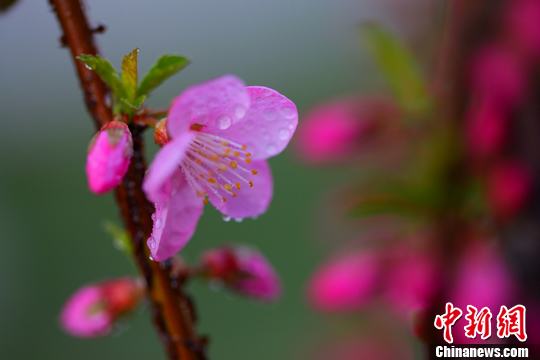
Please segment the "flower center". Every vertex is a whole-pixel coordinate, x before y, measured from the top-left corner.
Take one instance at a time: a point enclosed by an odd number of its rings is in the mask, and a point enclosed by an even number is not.
[[[228,198],[233,198],[237,196],[237,192],[243,186],[254,187],[252,176],[257,175],[257,169],[249,169],[243,164],[248,165],[252,162],[251,155],[247,150],[247,147],[215,135],[201,132],[197,132],[197,134],[189,146],[181,165],[188,182],[196,192],[197,196],[204,198],[206,204],[208,195],[214,195],[223,202],[227,202]]]

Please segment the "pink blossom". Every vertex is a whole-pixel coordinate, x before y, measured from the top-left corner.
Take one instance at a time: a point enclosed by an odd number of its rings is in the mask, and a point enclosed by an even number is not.
[[[86,286],[76,291],[68,300],[65,304],[61,313],[60,322],[65,331],[74,336],[81,337],[94,337],[107,335],[111,330],[117,317],[122,314],[132,310],[136,306],[142,295],[142,287],[140,283],[132,279],[126,278]]]
[[[377,126],[377,122],[384,117],[388,117],[391,113],[395,113],[395,109],[383,100],[347,98],[334,101],[321,105],[313,109],[304,119],[299,130],[297,147],[300,154],[307,161],[316,163],[339,160],[351,155],[359,146],[364,138]]]
[[[280,296],[281,288],[279,279],[272,266],[261,253],[253,249],[246,247],[224,247],[204,252],[202,260],[202,265],[207,274],[210,278],[222,281],[229,287],[235,291],[243,295],[266,301],[274,300]]]
[[[379,258],[375,254],[368,252],[359,252],[336,257],[327,263],[321,266],[315,273],[310,281],[308,289],[308,297],[314,307],[319,310],[324,311],[351,311],[359,309],[367,303],[371,299],[375,292],[380,278],[380,269]]]
[[[391,305],[400,313],[404,315],[410,315],[417,311],[424,309],[429,305],[437,290],[438,282],[438,267],[434,258],[428,252],[415,251],[399,248],[399,253],[392,257],[389,268],[387,270],[384,294]]]
[[[532,184],[531,175],[526,167],[522,164],[516,161],[505,161],[495,165],[488,176],[488,196],[491,208],[497,217],[503,220],[511,217],[516,214],[525,206],[531,190]]]
[[[118,121],[111,121],[102,127],[102,129],[95,135],[90,144],[87,157],[86,168],[87,178],[90,190],[97,194],[102,194],[118,186],[121,182],[128,169],[133,151],[131,134],[127,125]]]
[[[537,20],[540,19],[540,3],[536,0],[514,0],[509,2],[507,11],[505,13],[506,20],[505,29],[509,36],[509,40],[522,52],[524,56],[536,59],[540,56],[540,22]]]
[[[513,53],[497,45],[492,45],[486,47],[480,51],[473,60],[472,67],[472,86],[475,93],[481,98],[488,98],[498,103],[506,109],[516,105],[524,96],[526,80],[520,63]]]
[[[270,168],[265,160],[284,151],[295,130],[298,118],[296,106],[289,99],[272,89],[259,86],[247,86],[235,76],[227,75],[187,89],[174,100],[168,114],[167,125],[170,140],[157,154],[145,178],[143,187],[148,199],[155,203],[154,224],[153,231],[148,243],[153,258],[159,261],[167,259],[183,248],[193,234],[203,209],[203,202],[207,199],[225,216],[234,218],[257,217],[266,211],[272,198],[272,180]]]
[[[512,279],[504,260],[500,255],[495,247],[489,244],[477,240],[471,243],[465,250],[458,263],[458,269],[455,279],[455,283],[450,292],[449,300],[455,305],[466,311],[468,305],[473,305],[479,309],[485,306],[489,308],[495,317],[501,305],[509,305],[512,301],[511,297],[515,290]],[[454,337],[457,343],[469,343],[473,340],[466,338],[463,332],[458,332],[454,331]],[[463,318],[462,317],[455,326],[461,328],[466,324]],[[495,340],[494,336],[491,340]]]
[[[472,156],[478,159],[485,159],[493,156],[500,152],[504,144],[507,132],[507,120],[506,115],[495,101],[486,99],[480,101],[470,106],[467,117],[467,137],[469,150]]]

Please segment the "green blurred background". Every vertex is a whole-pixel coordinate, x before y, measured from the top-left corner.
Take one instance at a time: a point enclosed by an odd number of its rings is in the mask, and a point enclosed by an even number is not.
[[[128,258],[113,248],[111,240],[103,231],[102,224],[108,220],[119,221],[111,195],[96,198],[87,191],[84,173],[85,151],[93,131],[67,51],[59,46],[60,31],[46,1],[22,0],[0,18],[0,102],[2,128],[0,132],[0,235],[3,241],[0,258],[0,357],[7,359],[87,359],[104,358],[155,359],[164,358],[163,351],[150,323],[148,309],[144,308],[125,321],[114,336],[95,340],[78,340],[65,335],[58,327],[58,313],[66,297],[83,283],[134,273],[134,269]],[[301,112],[324,99],[380,86],[373,66],[359,45],[357,25],[366,20],[376,20],[413,33],[424,26],[422,16],[408,23],[418,1],[411,1],[390,13],[386,9],[391,1],[336,0],[332,1],[296,0],[255,1],[251,0],[176,0],[151,2],[139,0],[87,0],[88,12],[93,24],[104,23],[109,30],[98,38],[102,53],[117,64],[122,55],[135,47],[141,48],[140,67],[143,72],[161,53],[181,53],[193,61],[185,71],[168,82],[149,101],[150,106],[163,107],[186,86],[226,73],[236,73],[249,84],[263,84],[277,89],[295,101]],[[271,305],[259,304],[198,284],[189,286],[198,307],[201,333],[211,335],[210,358],[215,359],[288,359],[309,358],[309,347],[323,337],[328,323],[306,307],[304,293],[306,280],[329,246],[325,235],[335,241],[349,237],[346,230],[336,232],[325,219],[332,211],[325,207],[324,194],[341,184],[347,175],[336,168],[331,171],[306,168],[296,160],[292,148],[271,162],[275,179],[274,200],[268,213],[258,219],[237,224],[224,222],[214,210],[208,207],[195,236],[182,254],[189,260],[197,258],[203,249],[229,242],[253,244],[267,255],[282,277],[285,292],[281,301]]]

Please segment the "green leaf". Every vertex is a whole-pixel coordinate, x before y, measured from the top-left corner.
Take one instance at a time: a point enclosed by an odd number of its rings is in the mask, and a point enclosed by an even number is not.
[[[119,250],[125,253],[126,255],[131,256],[133,252],[133,248],[130,235],[127,231],[113,222],[108,221],[104,223],[104,229],[106,233],[112,237],[114,247]]]
[[[138,57],[139,49],[135,48],[129,53],[123,57],[122,64],[122,69],[121,78],[126,94],[127,100],[131,102],[133,101],[137,90],[138,64]]]
[[[145,76],[138,87],[137,94],[138,96],[147,95],[167,79],[186,67],[189,63],[188,59],[182,56],[174,55],[162,55]]]
[[[117,72],[112,65],[108,60],[98,55],[90,55],[82,54],[77,57],[77,59],[83,62],[87,67],[95,72],[111,90],[115,98],[125,98],[125,92],[123,84]]]
[[[122,99],[120,100],[123,111],[127,113],[132,113],[135,111],[140,109],[146,99],[146,96],[142,95],[136,98],[131,102],[126,99]]]
[[[394,35],[375,24],[370,23],[363,26],[361,33],[380,70],[383,74],[401,106],[406,110],[415,113],[421,112],[427,110],[430,105],[428,94],[422,74],[412,54]]]

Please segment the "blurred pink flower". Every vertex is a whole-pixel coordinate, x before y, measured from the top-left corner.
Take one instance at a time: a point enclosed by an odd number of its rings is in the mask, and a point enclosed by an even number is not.
[[[336,257],[327,263],[322,265],[311,278],[308,289],[308,296],[310,301],[314,308],[323,311],[353,311],[360,308],[371,300],[377,288],[380,277],[380,266],[378,256],[370,252],[357,252]]]
[[[540,2],[536,0],[514,0],[509,2],[507,11],[505,13],[506,20],[505,29],[509,35],[509,39],[513,46],[517,46],[524,56],[536,59],[540,56]]]
[[[485,159],[495,155],[500,152],[504,144],[507,130],[506,128],[507,124],[506,114],[500,108],[494,100],[490,99],[481,99],[478,103],[470,105],[467,117],[467,138],[469,150],[472,156],[478,159]]]
[[[154,224],[153,231],[148,243],[153,259],[160,261],[175,255],[191,238],[203,210],[203,199],[207,199],[225,216],[234,218],[255,217],[265,212],[269,205],[272,195],[272,181],[271,172],[266,160],[284,150],[296,129],[298,117],[295,104],[277,91],[262,86],[247,86],[235,76],[227,75],[187,89],[174,100],[168,114],[167,125],[170,140],[157,154],[145,178],[143,187],[148,199],[155,203]]]
[[[519,212],[525,206],[531,190],[532,184],[532,180],[531,175],[526,167],[522,164],[516,161],[506,161],[495,164],[488,176],[488,182],[487,187],[489,202],[494,214],[499,218],[503,220],[510,218]]]
[[[135,280],[127,278],[114,280],[86,286],[78,290],[68,299],[63,308],[60,318],[60,322],[64,330],[71,335],[79,337],[94,337],[107,335],[111,330],[118,316],[134,309],[138,303],[141,297],[143,292],[141,284]]]
[[[473,93],[477,94],[480,99],[489,99],[497,103],[504,109],[514,106],[522,99],[525,91],[525,80],[521,65],[512,52],[497,45],[490,45],[478,52],[472,63],[472,83]]]
[[[429,253],[400,248],[397,255],[391,257],[386,277],[384,294],[391,305],[399,313],[406,316],[411,316],[417,311],[425,309],[431,302],[437,290],[438,284],[438,267],[433,257]]]
[[[395,108],[387,101],[380,99],[347,98],[333,101],[314,108],[303,120],[299,129],[297,148],[302,158],[309,162],[317,163],[340,160],[351,155],[356,150],[365,138],[384,118],[396,113]]]
[[[501,305],[511,305],[512,295],[516,293],[511,276],[502,257],[501,257],[496,248],[484,242],[477,240],[468,245],[458,263],[458,270],[456,274],[454,286],[451,288],[449,301],[466,312],[467,305],[473,305],[479,309],[483,307],[488,307],[495,316],[498,312]],[[473,343],[479,339],[474,340],[466,338],[463,331],[454,331],[454,338],[456,343]],[[455,329],[462,329],[466,322],[464,318],[458,320]],[[491,340],[495,341],[495,336],[492,336]]]
[[[87,157],[86,168],[87,180],[91,191],[97,194],[102,194],[118,186],[121,182],[128,169],[133,151],[131,134],[127,125],[118,121],[111,121],[102,127],[102,128],[94,137],[91,141]]]
[[[271,265],[261,253],[251,248],[245,247],[224,247],[206,251],[203,255],[202,260],[202,266],[207,275],[212,279],[223,281],[231,289],[243,295],[251,297],[259,300],[270,301],[277,299],[281,293],[281,288],[279,278]]]

